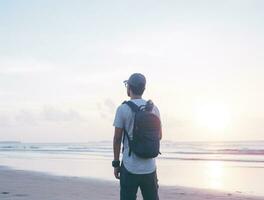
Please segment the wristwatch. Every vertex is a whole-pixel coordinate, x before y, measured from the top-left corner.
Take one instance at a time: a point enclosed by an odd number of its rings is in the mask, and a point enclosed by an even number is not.
[[[120,166],[120,161],[118,160],[113,160],[112,163],[112,167],[114,167],[115,168]]]

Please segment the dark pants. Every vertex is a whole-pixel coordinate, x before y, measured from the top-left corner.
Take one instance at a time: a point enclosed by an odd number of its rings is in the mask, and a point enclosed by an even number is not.
[[[120,176],[120,200],[136,200],[136,196],[138,188],[139,186],[144,200],[159,200],[158,193],[158,189],[157,176],[156,171],[152,173],[148,174],[133,174],[127,171],[123,164],[121,165]]]

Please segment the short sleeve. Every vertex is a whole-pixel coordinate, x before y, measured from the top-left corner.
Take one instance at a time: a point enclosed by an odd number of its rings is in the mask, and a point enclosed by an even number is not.
[[[114,120],[113,126],[117,128],[124,128],[124,118],[123,111],[121,106],[119,106],[116,111],[115,117]]]

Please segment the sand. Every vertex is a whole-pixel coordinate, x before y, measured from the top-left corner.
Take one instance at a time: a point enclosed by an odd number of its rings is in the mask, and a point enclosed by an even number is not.
[[[119,200],[119,190],[118,181],[114,182],[85,178],[71,177],[57,176],[36,172],[16,170],[5,167],[0,167],[0,199],[11,200]],[[160,186],[160,200],[204,200],[208,199],[217,200],[257,200],[264,199],[264,197],[247,196],[240,193],[231,193],[208,190],[180,187],[170,187]],[[139,192],[138,199],[142,199],[142,198]]]

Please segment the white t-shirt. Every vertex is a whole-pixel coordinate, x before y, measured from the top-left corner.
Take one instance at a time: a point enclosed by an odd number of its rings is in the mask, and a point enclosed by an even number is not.
[[[132,151],[130,157],[129,154],[129,147],[127,137],[125,137],[124,144],[123,143],[124,148],[123,157],[122,156],[122,161],[126,169],[130,172],[134,174],[146,174],[154,172],[156,169],[156,165],[155,158],[154,158],[147,159],[136,156]],[[132,138],[133,133],[134,118],[134,114],[129,106],[125,104],[121,104],[117,109],[113,125],[118,128],[122,128],[126,130],[130,138],[131,140]],[[130,100],[138,106],[144,105],[146,104],[146,100],[142,99],[132,99],[134,100]],[[152,111],[153,113],[160,117],[160,114],[158,109],[155,105]],[[124,133],[123,136],[124,138]]]

